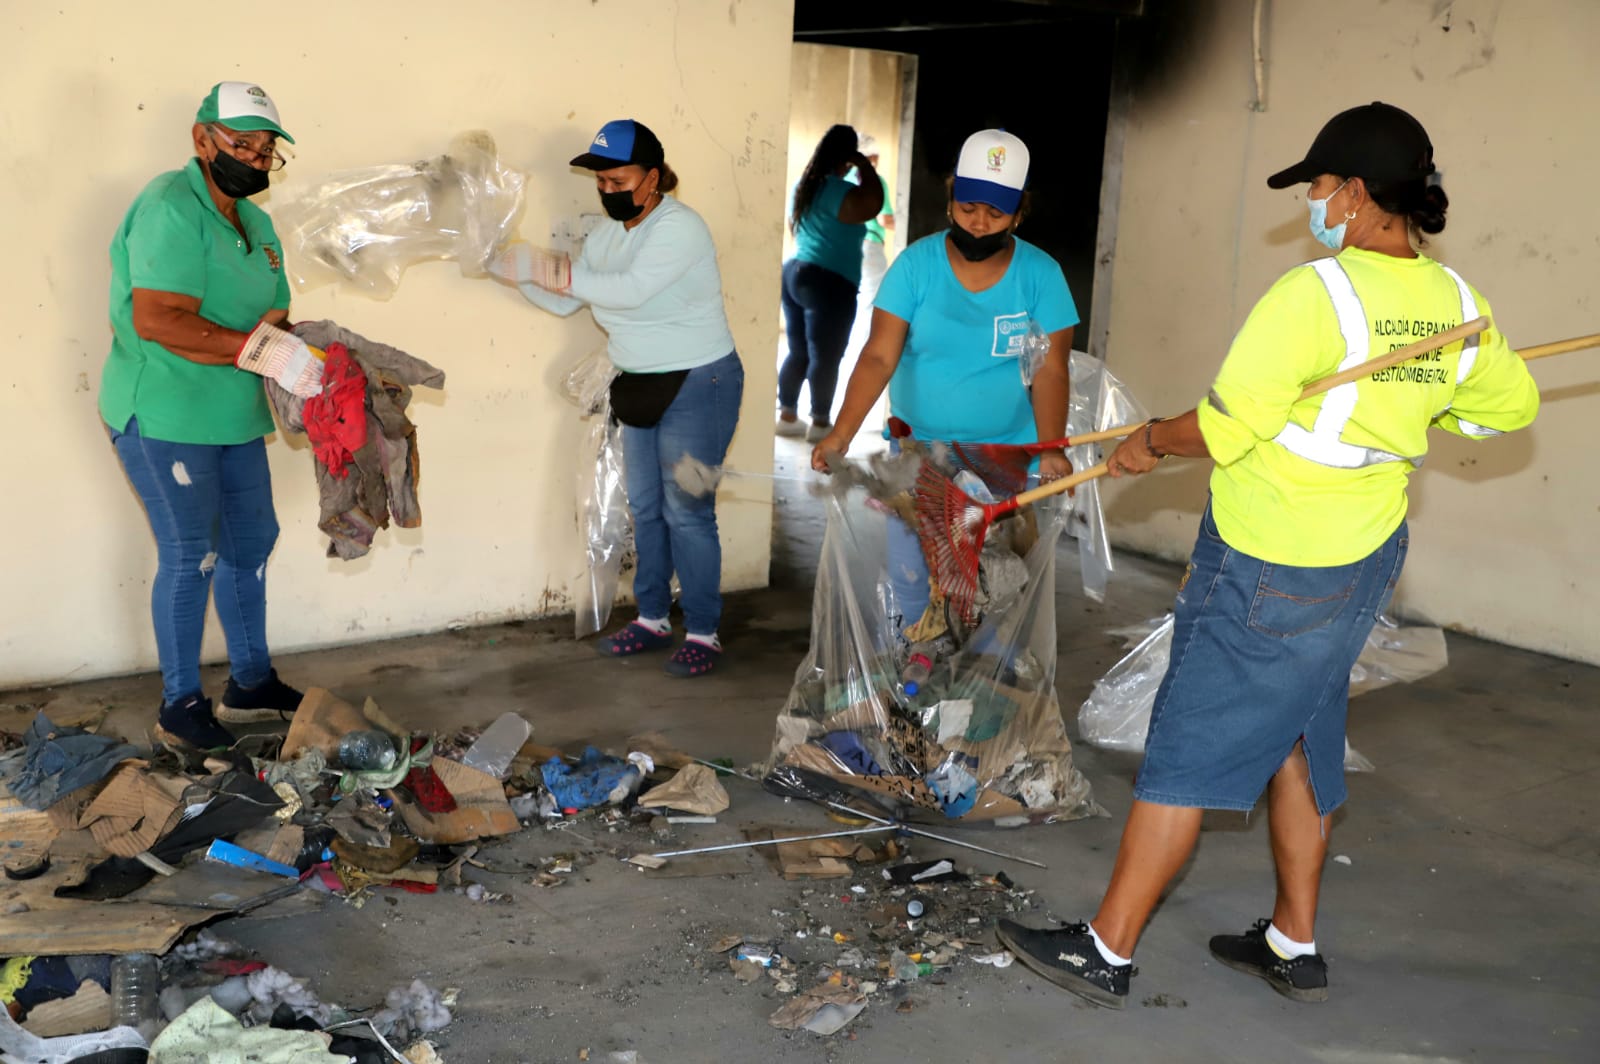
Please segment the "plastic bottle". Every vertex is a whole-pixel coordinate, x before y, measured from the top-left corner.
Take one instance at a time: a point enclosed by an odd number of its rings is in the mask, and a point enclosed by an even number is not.
[[[933,661],[927,650],[927,644],[916,644],[911,648],[906,665],[902,674],[902,685],[906,695],[914,697],[931,674]]]
[[[136,1029],[148,1044],[158,1032],[159,1016],[160,975],[157,958],[149,953],[132,953],[116,957],[111,967],[112,1026],[128,1026]]]
[[[913,961],[901,950],[895,950],[891,955],[889,966],[895,977],[904,982],[914,981],[922,974],[921,967],[917,962]]]
[[[532,729],[528,722],[515,712],[505,712],[480,737],[461,759],[463,764],[497,778],[504,778],[516,754],[527,741]]]
[[[393,768],[399,758],[393,739],[384,732],[376,730],[359,730],[344,735],[340,740],[338,750],[339,761],[345,769],[357,771],[385,771]]]

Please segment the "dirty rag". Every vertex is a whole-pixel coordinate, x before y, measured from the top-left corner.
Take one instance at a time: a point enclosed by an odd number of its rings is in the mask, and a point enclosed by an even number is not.
[[[121,762],[139,756],[138,748],[112,737],[95,735],[80,728],[56,726],[41,710],[25,735],[26,748],[18,768],[15,758],[11,761],[6,782],[13,795],[30,808],[41,812],[73,792],[100,782]]]
[[[26,1031],[12,1020],[5,1008],[0,1008],[0,1064],[68,1064],[98,1052],[120,1049],[143,1049],[147,1044],[135,1029],[121,1026],[105,1032],[54,1038],[41,1038]]]
[[[367,429],[366,442],[352,453],[355,475],[335,476],[322,461],[313,460],[320,502],[319,528],[331,539],[326,555],[350,560],[368,553],[377,530],[388,526],[391,518],[398,527],[413,528],[422,524],[418,497],[419,461],[416,428],[406,415],[413,386],[444,387],[445,372],[394,347],[372,341],[327,319],[296,324],[292,331],[308,343],[326,350],[330,344],[343,344],[366,379],[365,414]],[[306,432],[305,401],[267,380],[266,393],[283,427],[290,432]]]
[[[565,809],[585,809],[620,800],[626,796],[630,784],[638,775],[637,768],[624,760],[606,755],[595,747],[588,746],[577,764],[569,765],[559,758],[552,758],[541,767],[541,773],[546,787],[551,793],[558,807]]]
[[[261,1064],[346,1064],[348,1057],[329,1052],[330,1036],[316,1032],[286,1030],[265,1026],[246,1028],[211,999],[203,998],[165,1029],[150,1047],[152,1064],[209,1064],[214,1061],[238,1060]]]
[[[367,379],[360,367],[352,358],[346,345],[336,342],[328,345],[323,366],[321,394],[307,398],[301,411],[306,433],[313,446],[315,456],[334,478],[343,479],[348,476],[348,465],[367,440],[369,428],[366,413]]]

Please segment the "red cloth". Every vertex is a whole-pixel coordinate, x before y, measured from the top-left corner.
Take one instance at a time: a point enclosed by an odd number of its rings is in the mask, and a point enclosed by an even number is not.
[[[455,811],[457,804],[453,796],[430,764],[411,768],[403,782],[403,786],[412,793],[418,804],[425,810],[432,813],[447,813]],[[426,737],[415,737],[411,745],[411,751],[414,755],[427,743]]]
[[[313,445],[315,456],[334,476],[342,479],[348,475],[348,465],[355,453],[367,442],[368,426],[366,407],[367,380],[359,365],[351,358],[345,344],[332,343],[326,348],[322,379],[323,393],[305,400],[302,416],[308,438]]]

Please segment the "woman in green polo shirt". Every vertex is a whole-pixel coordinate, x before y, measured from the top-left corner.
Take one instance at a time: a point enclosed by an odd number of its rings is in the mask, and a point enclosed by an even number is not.
[[[284,165],[275,142],[289,140],[272,102],[257,85],[223,81],[205,97],[191,130],[195,157],[185,168],[157,176],[136,198],[111,243],[110,312],[113,340],[102,378],[99,407],[122,466],[145,508],[159,553],[151,609],[164,686],[159,726],[166,736],[203,748],[231,745],[233,738],[216,720],[244,722],[285,717],[298,707],[301,694],[277,679],[265,634],[265,566],[278,534],[264,440],[274,427],[260,377],[234,366],[247,341],[275,345],[276,360],[305,366],[316,353],[277,326],[286,321],[290,295],[279,241],[268,215],[247,199],[267,188],[269,172]],[[199,666],[206,605],[212,586],[232,669],[222,708],[216,713],[201,687]]]

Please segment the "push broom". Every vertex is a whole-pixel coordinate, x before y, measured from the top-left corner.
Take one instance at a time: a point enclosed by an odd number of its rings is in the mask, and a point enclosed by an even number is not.
[[[970,622],[977,589],[979,560],[986,535],[994,521],[1038,500],[1065,492],[1108,473],[1107,463],[1103,463],[991,505],[980,503],[964,493],[931,463],[924,463],[918,475],[915,500],[919,539],[934,577],[965,620]],[[1479,317],[1306,385],[1301,394],[1302,400],[1481,332],[1491,324],[1488,318]],[[962,445],[972,453],[1004,470],[1030,462],[1033,455],[1052,446],[1048,444],[1026,445]],[[1600,346],[1600,333],[1533,347],[1518,353],[1525,361]],[[1126,436],[1141,426],[1133,425],[1068,439],[1073,444]]]

